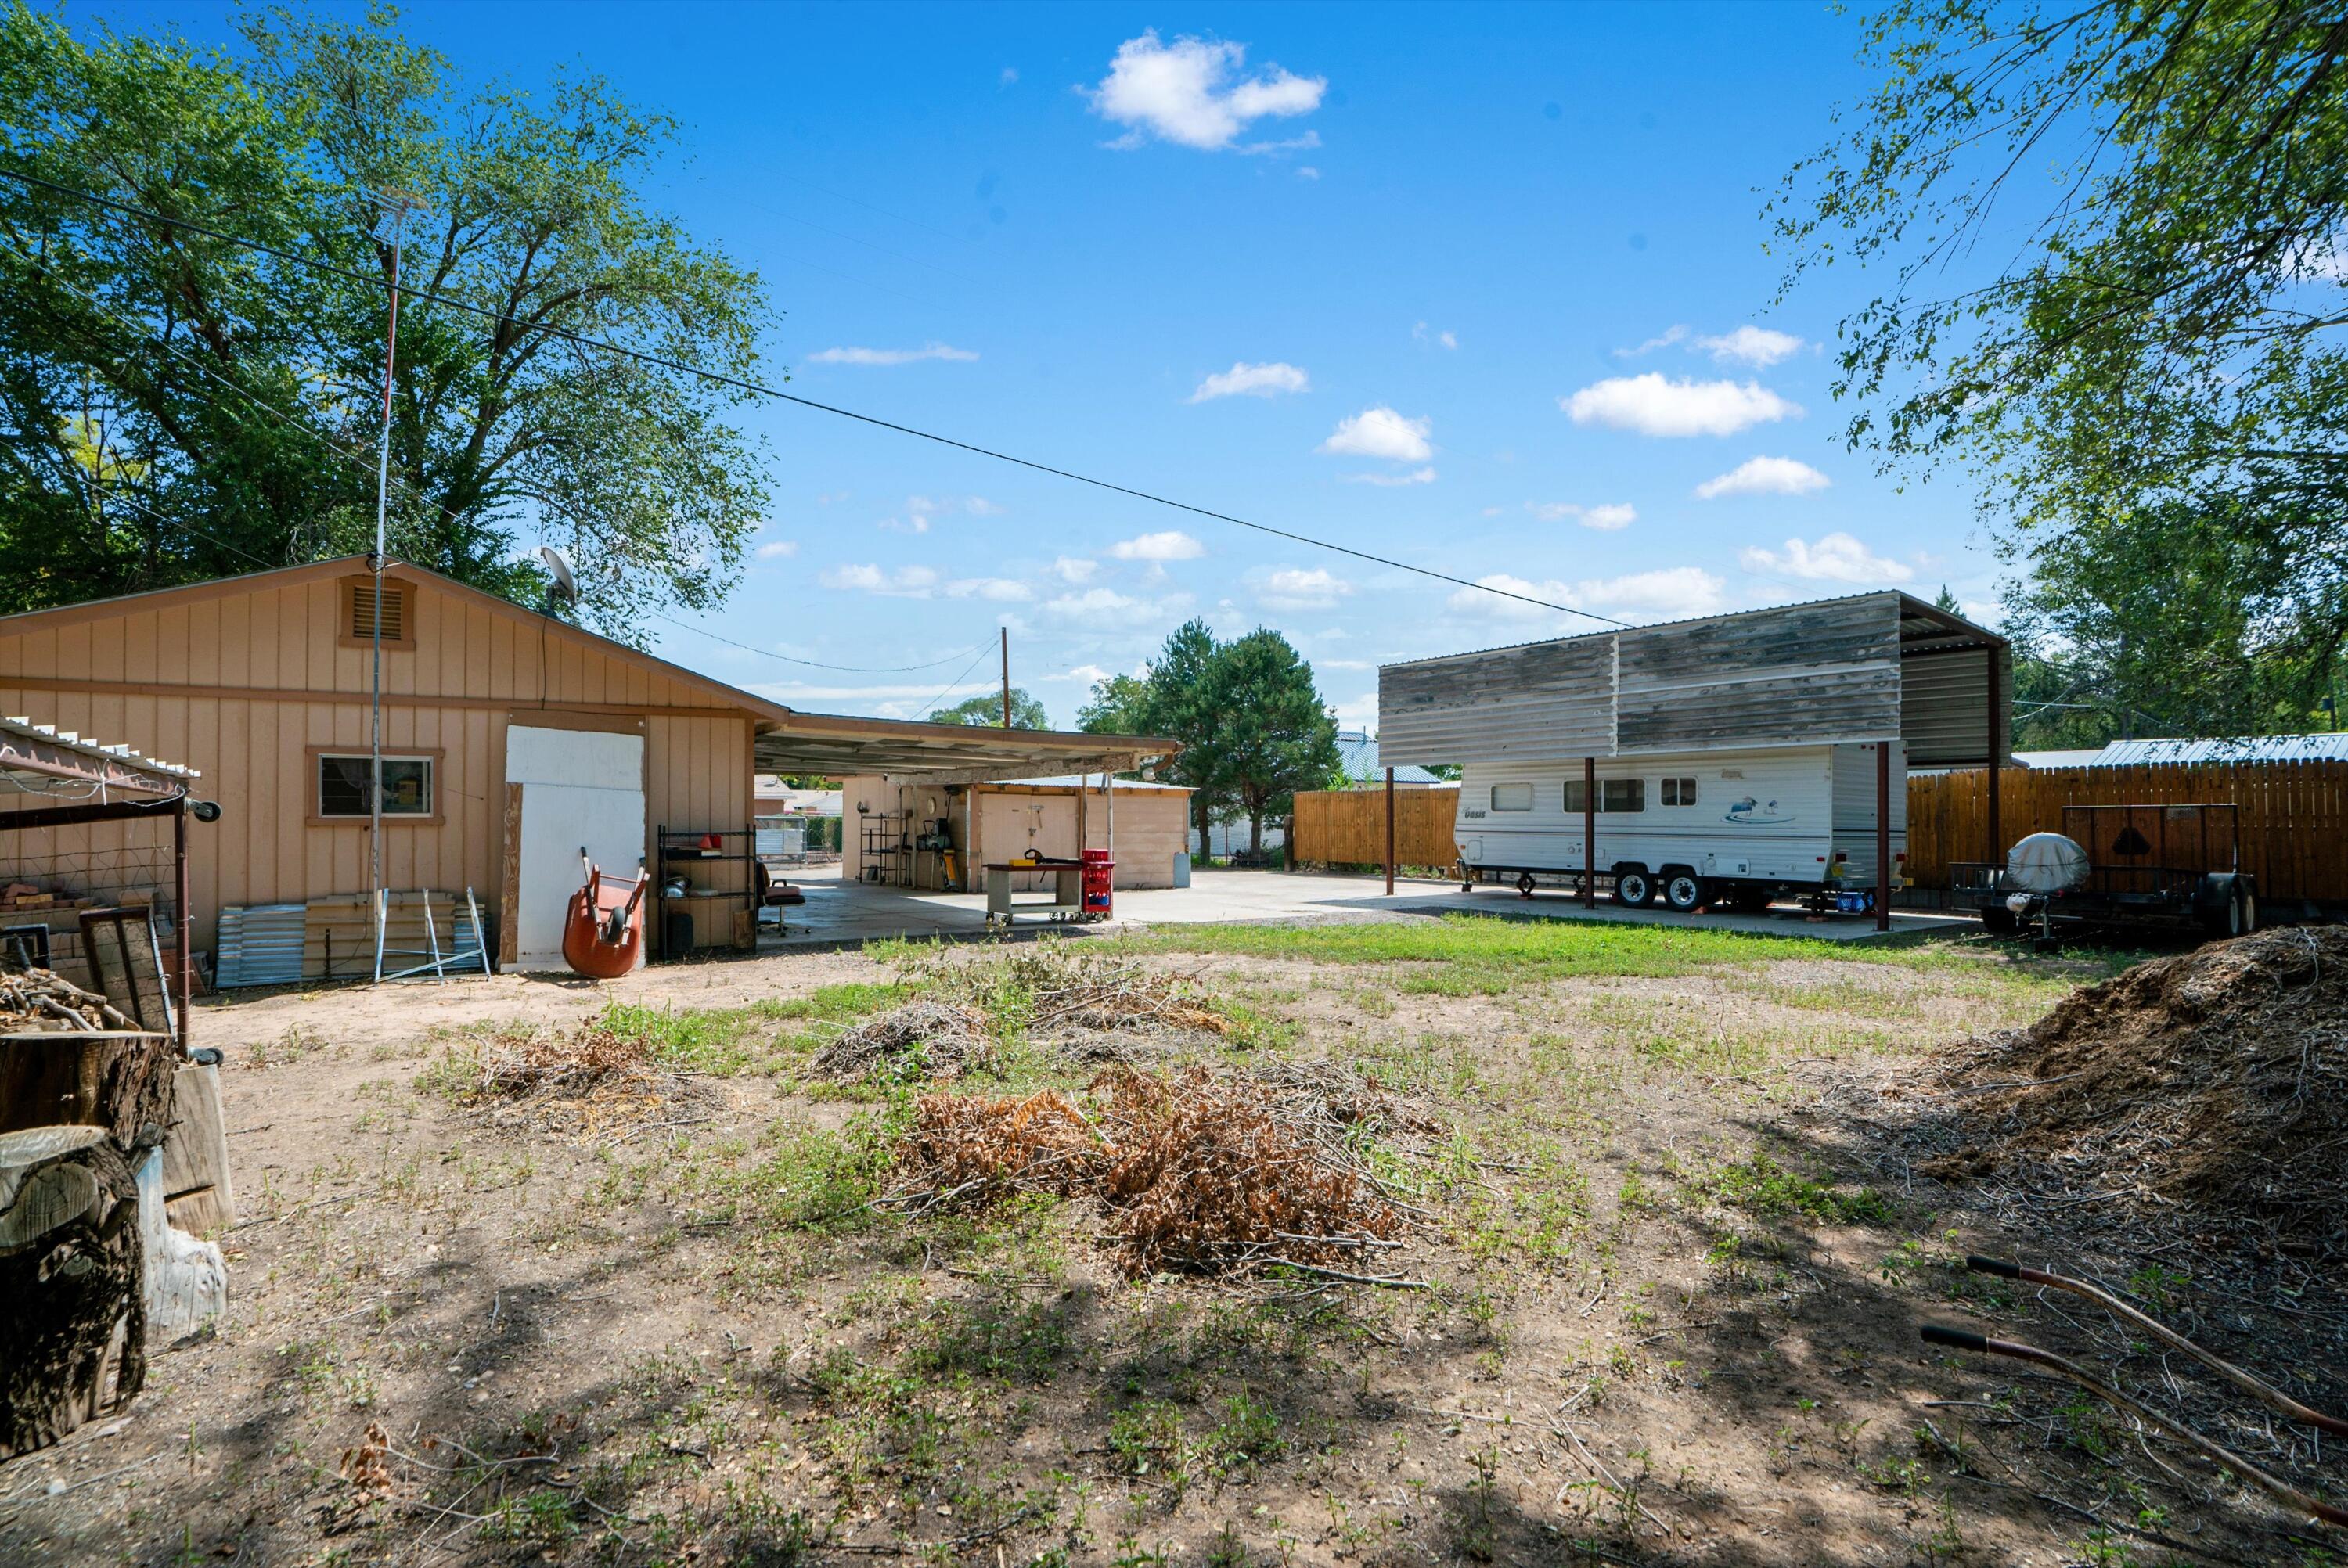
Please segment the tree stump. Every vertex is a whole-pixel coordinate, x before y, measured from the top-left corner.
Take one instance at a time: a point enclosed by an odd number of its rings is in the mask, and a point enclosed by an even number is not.
[[[132,1031],[57,1029],[0,1034],[0,1132],[62,1124],[94,1125],[107,1130],[120,1151],[160,1143],[170,1120],[174,1075],[184,1058],[176,1045],[166,1036]]]
[[[0,1460],[55,1442],[79,1425],[126,1405],[143,1383],[147,1324],[145,1253],[136,1185],[129,1163],[102,1126],[43,1126],[0,1133]]]

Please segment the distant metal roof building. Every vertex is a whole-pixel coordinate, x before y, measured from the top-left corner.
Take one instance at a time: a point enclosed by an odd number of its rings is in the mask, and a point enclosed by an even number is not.
[[[1380,762],[1377,740],[1364,731],[1339,731],[1336,738],[1343,771],[1354,784],[1384,784],[1384,773]],[[1442,782],[1431,771],[1415,764],[1400,764],[1394,769],[1396,785],[1423,785]]]
[[[2144,739],[2110,742],[2085,765],[2106,766],[2170,763],[2231,763],[2259,761],[2348,761],[2348,733],[2320,733],[2310,734],[2210,739]]]

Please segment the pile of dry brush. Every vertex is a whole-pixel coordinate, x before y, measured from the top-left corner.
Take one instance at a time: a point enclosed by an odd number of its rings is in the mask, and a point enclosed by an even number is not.
[[[2348,1102],[2348,929],[2300,927],[2271,930],[2147,962],[2072,995],[2033,1027],[1993,1038],[1957,1064],[1952,1077],[1967,1103],[1965,1148],[1920,1167],[1946,1179],[2001,1169],[2045,1171],[2068,1186],[2090,1186],[2168,1213],[2213,1237],[2258,1238],[2273,1250],[2332,1260],[2348,1259],[2348,1144],[2341,1112]]]
[[[1107,1238],[1126,1268],[1137,1277],[1163,1270],[1230,1274],[1280,1263],[1360,1267],[1362,1258],[1399,1245],[1406,1213],[1379,1186],[1358,1145],[1386,1114],[1390,1104],[1373,1086],[1338,1075],[1218,1075],[1199,1068],[1165,1075],[1117,1068],[1095,1080],[1084,1106],[1054,1090],[1016,1100],[936,1094],[922,1097],[899,1153],[901,1183],[892,1201],[912,1208],[983,1204],[1013,1193],[1044,1193],[1097,1202],[1114,1226]]]
[[[582,1138],[623,1139],[660,1126],[678,1124],[676,1112],[701,1103],[707,1094],[690,1076],[660,1068],[653,1060],[648,1040],[592,1020],[569,1034],[542,1030],[505,1030],[456,1050],[435,1070],[434,1080],[453,1102],[497,1126],[557,1132]]]
[[[1044,942],[975,962],[950,953],[926,957],[907,967],[906,980],[918,993],[913,999],[842,1033],[817,1054],[816,1071],[836,1078],[859,1078],[878,1070],[919,1066],[927,1077],[948,1078],[987,1065],[1004,1037],[1014,1030],[1065,1042],[1090,1034],[1195,1031],[1220,1036],[1231,1029],[1230,1018],[1189,977],[1154,972],[1137,961],[1078,942]],[[1115,1053],[1086,1050],[1076,1053],[1096,1058]]]

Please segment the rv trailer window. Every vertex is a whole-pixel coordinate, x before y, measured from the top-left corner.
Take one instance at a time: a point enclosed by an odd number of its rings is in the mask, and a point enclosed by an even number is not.
[[[1609,779],[1601,781],[1601,810],[1607,812],[1643,812],[1645,808],[1644,779]]]
[[[1664,805],[1692,806],[1696,804],[1696,782],[1693,777],[1664,778],[1662,782],[1661,803]]]
[[[1532,806],[1532,786],[1529,782],[1497,784],[1490,788],[1490,809],[1497,812],[1514,812],[1529,811]]]
[[[1571,779],[1565,781],[1563,787],[1562,808],[1568,815],[1583,815],[1588,809],[1586,782],[1581,779]]]

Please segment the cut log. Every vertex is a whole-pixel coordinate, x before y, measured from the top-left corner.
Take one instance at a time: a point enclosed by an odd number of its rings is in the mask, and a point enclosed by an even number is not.
[[[161,1182],[171,1225],[194,1235],[216,1234],[235,1222],[217,1070],[213,1066],[193,1063],[180,1067],[175,1074],[170,1127],[162,1147]]]
[[[137,1167],[135,1185],[144,1260],[144,1300],[147,1335],[157,1345],[167,1346],[196,1331],[226,1307],[228,1275],[221,1248],[172,1227],[166,1218],[162,1151],[150,1149]]]
[[[44,1126],[0,1133],[0,1460],[53,1443],[85,1422],[125,1406],[144,1382],[146,1329],[146,1240],[140,1230],[136,1183],[127,1162],[101,1127]]]
[[[184,1056],[168,1037],[143,1031],[59,1030],[0,1033],[0,1132],[66,1124],[104,1127],[122,1152],[160,1143],[170,1122],[173,1078]]]

